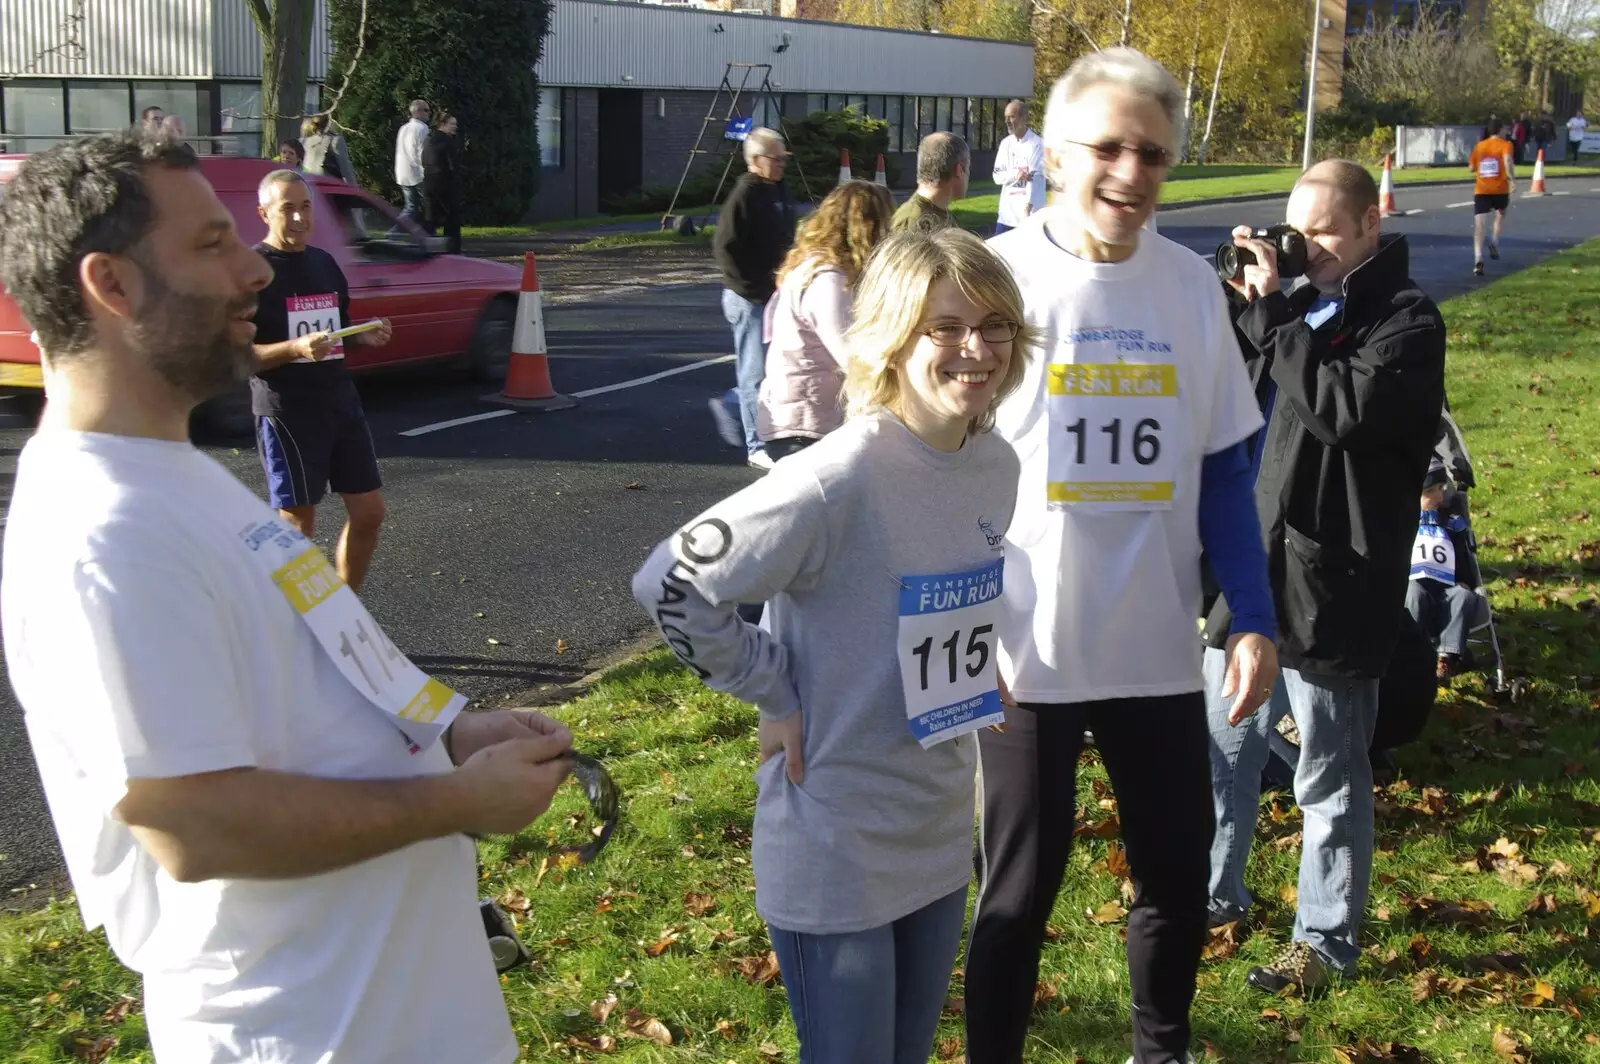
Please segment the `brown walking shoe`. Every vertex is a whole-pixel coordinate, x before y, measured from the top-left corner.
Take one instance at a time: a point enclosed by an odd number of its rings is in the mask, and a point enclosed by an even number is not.
[[[1311,996],[1328,988],[1334,974],[1329,966],[1308,942],[1294,941],[1269,965],[1252,968],[1247,975],[1247,983],[1252,987],[1275,994],[1291,987],[1302,996]]]

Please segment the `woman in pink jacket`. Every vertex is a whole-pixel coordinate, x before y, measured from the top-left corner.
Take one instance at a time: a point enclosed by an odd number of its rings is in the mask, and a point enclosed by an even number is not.
[[[855,179],[837,187],[806,220],[778,275],[779,284],[770,308],[772,324],[766,358],[766,374],[758,399],[757,428],[770,456],[778,460],[809,445],[841,424],[845,415],[841,395],[847,356],[843,338],[850,325],[854,285],[874,247],[891,231],[892,202],[886,188]]]

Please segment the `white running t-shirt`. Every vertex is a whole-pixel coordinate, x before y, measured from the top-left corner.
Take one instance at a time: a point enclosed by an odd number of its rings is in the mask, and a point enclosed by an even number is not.
[[[1191,250],[1154,233],[1140,232],[1135,254],[1120,263],[1090,263],[1059,248],[1047,234],[1046,223],[1059,212],[1052,208],[993,240],[990,246],[1012,267],[1030,320],[1046,337],[1018,390],[999,409],[996,431],[1015,445],[1022,469],[1006,559],[1000,663],[1012,696],[1024,702],[1061,703],[1194,692],[1203,688],[1198,623],[1202,602],[1198,508],[1202,458],[1249,438],[1263,423],[1214,270]]]
[[[374,1064],[499,1064],[518,1056],[478,908],[473,846],[463,835],[425,841],[343,869],[299,879],[174,882],[113,814],[130,778],[160,778],[245,767],[344,779],[413,777],[452,770],[439,743],[413,755],[395,725],[344,678],[287,600],[238,539],[239,530],[275,514],[218,464],[186,443],[45,429],[27,443],[20,458],[5,539],[0,601],[6,657],[86,926],[102,926],[118,959],[144,977],[147,1026],[157,1061],[183,1064],[235,1062]]]

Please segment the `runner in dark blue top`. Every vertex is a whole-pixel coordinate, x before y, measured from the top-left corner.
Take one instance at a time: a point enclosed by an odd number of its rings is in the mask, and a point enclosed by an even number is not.
[[[343,498],[349,516],[336,547],[340,576],[358,593],[374,553],[385,510],[376,455],[364,412],[344,360],[347,347],[387,345],[393,330],[386,318],[370,331],[336,339],[331,335],[350,324],[348,284],[333,256],[309,244],[313,225],[312,195],[307,185],[296,171],[278,170],[265,175],[259,188],[259,211],[269,230],[266,240],[255,248],[274,268],[274,280],[259,295],[255,349],[261,370],[251,382],[253,411],[257,418],[258,445],[268,479],[270,503],[307,536],[314,534],[316,507],[330,487]]]

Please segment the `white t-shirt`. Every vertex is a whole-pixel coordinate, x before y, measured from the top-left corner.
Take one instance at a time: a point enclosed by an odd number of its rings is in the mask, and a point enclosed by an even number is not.
[[[518,1055],[477,907],[473,846],[463,835],[427,841],[339,870],[300,879],[175,882],[112,814],[130,778],[164,778],[245,766],[331,778],[396,778],[451,771],[439,743],[413,755],[392,722],[347,682],[291,606],[237,537],[238,530],[273,513],[220,465],[185,443],[45,429],[23,448],[5,535],[0,601],[6,658],[86,925],[102,925],[121,962],[143,975],[150,1037],[157,1061],[388,1064],[511,1062]]]
[[[1010,265],[1022,292],[1029,321],[1046,336],[1039,356],[1030,361],[1023,384],[999,409],[996,431],[1016,447],[1022,470],[1004,575],[1005,618],[1001,626],[1000,668],[1013,696],[1022,701],[1056,703],[1176,694],[1201,690],[1201,643],[1196,629],[1202,603],[1198,506],[1202,458],[1246,439],[1263,424],[1214,270],[1197,255],[1167,238],[1141,232],[1135,254],[1121,263],[1092,263],[1068,254],[1049,239],[1045,222],[1059,213],[1052,209],[990,243]],[[1102,367],[1067,373],[1133,373],[1164,382],[1165,397],[1129,399],[1127,422],[1113,425],[1123,412],[1092,408],[1075,436],[1063,423],[1051,428],[1051,364]],[[1103,509],[1092,503],[1049,503],[1047,491],[1065,492],[1073,484],[1053,484],[1049,448],[1057,446],[1057,470],[1080,440],[1094,471],[1132,479],[1150,475],[1169,484],[1170,501],[1145,510]]]
[[[1569,134],[1569,141],[1576,142],[1582,142],[1588,123],[1584,117],[1575,114],[1566,124]]]
[[[1034,213],[1042,210],[1046,203],[1043,142],[1039,135],[1029,128],[1020,140],[1012,135],[1007,135],[997,147],[992,177],[1000,187],[997,222],[1012,227],[1021,226],[1028,216],[1024,208],[1030,204]],[[1026,167],[1030,172],[1030,178],[1019,185],[1016,180],[1016,173],[1019,167]]]
[[[394,171],[396,184],[403,186],[420,186],[424,180],[422,154],[429,132],[429,126],[419,119],[411,118],[397,131]]]

